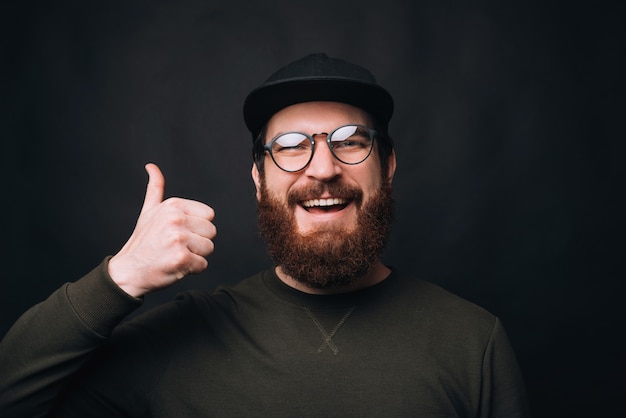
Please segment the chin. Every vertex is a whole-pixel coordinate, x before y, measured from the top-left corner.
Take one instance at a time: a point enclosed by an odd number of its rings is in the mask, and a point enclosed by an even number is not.
[[[328,233],[342,233],[349,234],[355,231],[356,225],[348,226],[342,223],[338,222],[320,222],[318,223],[310,224],[310,223],[302,225],[298,224],[297,231],[300,235],[304,237],[312,235]]]

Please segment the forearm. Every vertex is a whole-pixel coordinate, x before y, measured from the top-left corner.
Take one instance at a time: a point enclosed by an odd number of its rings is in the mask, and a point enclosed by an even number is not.
[[[141,304],[140,300],[129,297],[114,284],[106,274],[106,261],[97,268],[77,282],[65,285],[52,294],[47,300],[33,307],[18,320],[0,343],[0,415],[4,417],[13,416],[44,416],[63,390],[68,377],[78,370],[92,351],[105,341],[119,322]]]

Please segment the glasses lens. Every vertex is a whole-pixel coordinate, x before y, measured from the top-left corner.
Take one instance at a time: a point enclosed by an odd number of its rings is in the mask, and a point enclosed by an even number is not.
[[[271,149],[272,157],[277,165],[284,170],[289,171],[297,171],[305,167],[308,163],[312,154],[312,147],[311,140],[305,135],[301,133],[286,133],[274,139],[271,144]]]
[[[364,127],[355,125],[347,125],[339,128],[332,132],[328,138],[332,151],[337,159],[347,164],[357,164],[365,160],[369,155],[371,151],[373,143],[373,136],[371,131]]]

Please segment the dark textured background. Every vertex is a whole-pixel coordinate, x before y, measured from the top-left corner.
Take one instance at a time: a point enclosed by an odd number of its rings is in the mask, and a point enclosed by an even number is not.
[[[623,78],[624,28],[620,7],[609,3],[410,1],[315,1],[305,5],[290,1],[115,1],[103,2],[5,2],[0,9],[0,98],[2,254],[1,258],[0,336],[22,312],[66,281],[75,280],[119,248],[131,232],[142,202],[146,181],[143,165],[150,160],[161,165],[167,180],[167,194],[200,200],[214,206],[219,233],[208,271],[147,299],[147,308],[188,287],[212,288],[217,284],[237,281],[269,265],[261,241],[257,238],[253,186],[249,176],[251,141],[242,121],[241,108],[245,95],[277,68],[309,52],[323,51],[369,67],[396,98],[396,112],[390,129],[397,142],[398,168],[396,179],[397,220],[385,261],[432,281],[492,311],[503,319],[520,359],[535,417],[623,417],[624,370],[623,349],[616,341],[624,331],[623,237],[618,231],[624,211],[617,204],[625,186],[617,178],[623,171]]]

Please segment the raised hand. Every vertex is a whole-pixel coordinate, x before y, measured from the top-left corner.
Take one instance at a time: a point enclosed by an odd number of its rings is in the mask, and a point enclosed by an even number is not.
[[[149,177],[144,203],[135,228],[129,239],[119,252],[109,261],[108,270],[112,280],[127,293],[133,296],[138,297],[155,290],[167,287],[189,274],[202,272],[208,265],[207,256],[213,252],[214,248],[213,240],[216,235],[216,229],[212,222],[214,218],[214,210],[201,202],[177,198],[163,200],[165,181],[160,169],[154,164],[146,164]]]

